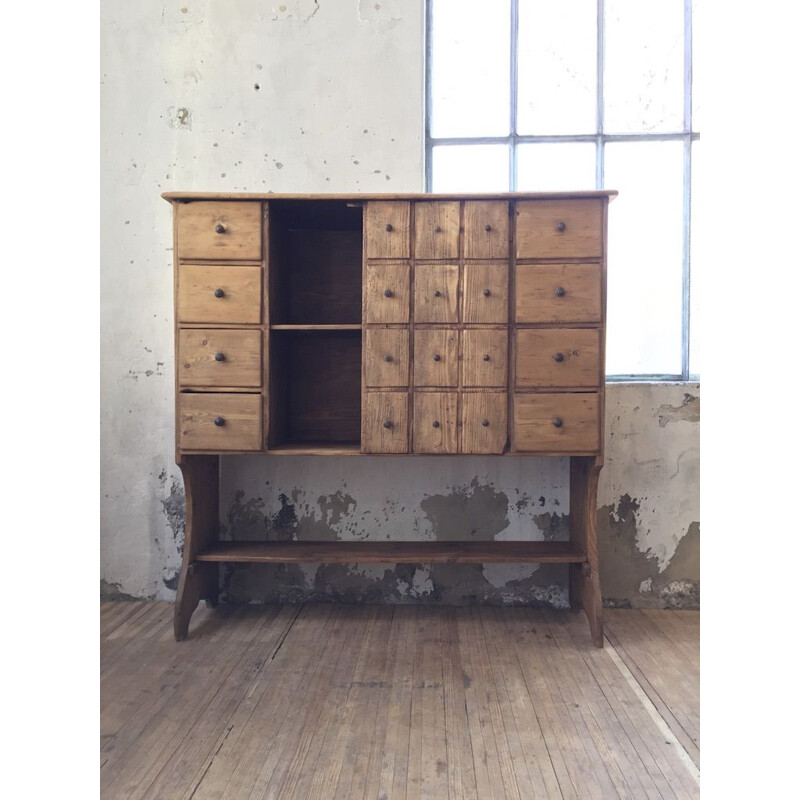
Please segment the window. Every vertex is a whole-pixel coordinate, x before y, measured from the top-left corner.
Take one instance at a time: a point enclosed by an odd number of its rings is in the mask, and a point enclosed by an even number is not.
[[[578,190],[608,188],[620,191],[609,213],[609,242],[607,371],[610,379],[693,380],[699,373],[699,353],[689,320],[696,319],[697,297],[690,297],[690,237],[692,162],[697,166],[696,100],[692,91],[692,0],[562,0],[556,3],[543,0],[427,0],[426,153],[426,189],[433,192]]]

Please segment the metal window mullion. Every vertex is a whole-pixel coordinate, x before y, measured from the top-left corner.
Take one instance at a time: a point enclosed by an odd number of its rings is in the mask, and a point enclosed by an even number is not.
[[[424,55],[425,61],[424,68],[425,82],[424,135],[425,139],[424,148],[424,186],[426,192],[431,192],[433,175],[432,158],[433,140],[431,134],[432,104],[432,52],[433,40],[432,36],[433,22],[433,0],[425,0],[425,46]]]
[[[511,0],[510,5],[510,84],[509,107],[509,191],[516,191],[517,185],[517,132],[518,100],[518,70],[519,66],[518,57],[519,28],[518,23],[518,0]]]
[[[604,188],[605,172],[605,154],[604,121],[605,112],[604,103],[604,71],[605,49],[605,7],[604,0],[597,0],[597,50],[596,83],[596,188],[600,189]]]
[[[684,141],[683,202],[682,290],[682,374],[684,380],[688,380],[690,375],[691,321],[691,205],[692,124],[692,0],[684,0],[684,103],[683,126],[689,134]]]

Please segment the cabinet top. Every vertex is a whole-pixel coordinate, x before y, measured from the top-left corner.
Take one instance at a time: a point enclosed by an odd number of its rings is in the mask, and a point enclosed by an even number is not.
[[[190,191],[183,192],[179,191],[161,193],[162,198],[168,201],[218,200],[331,200],[354,201],[387,200],[478,200],[541,199],[561,199],[606,198],[610,201],[619,193],[615,190],[598,190],[594,191],[540,192],[471,193],[344,193],[336,194],[330,193],[310,194],[296,193],[214,192]]]

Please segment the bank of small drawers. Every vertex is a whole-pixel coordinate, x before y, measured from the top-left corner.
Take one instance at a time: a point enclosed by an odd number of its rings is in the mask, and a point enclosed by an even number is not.
[[[178,448],[189,451],[258,451],[263,447],[263,333],[260,326],[263,318],[262,221],[261,202],[235,202],[199,201],[177,205],[177,242],[178,252],[176,312],[179,327],[177,333],[177,428]],[[220,328],[214,325],[238,326]]]

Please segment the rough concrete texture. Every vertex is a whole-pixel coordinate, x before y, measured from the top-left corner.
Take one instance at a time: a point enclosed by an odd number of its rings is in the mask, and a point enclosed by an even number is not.
[[[184,532],[184,502],[181,476],[174,464],[174,422],[171,213],[159,193],[169,190],[312,192],[421,191],[423,184],[423,0],[287,0],[275,3],[240,0],[234,6],[205,0],[170,2],[108,0],[102,7],[102,338],[102,417],[101,593],[106,597],[173,598]],[[223,534],[230,537],[363,538],[562,538],[566,535],[567,461],[558,459],[249,458],[223,460]],[[626,385],[609,387],[607,465],[602,474],[599,516],[604,593],[615,604],[683,606],[697,602],[699,520],[697,482],[698,386]],[[359,599],[394,602],[532,602],[564,605],[564,567],[511,566],[303,566],[224,569],[224,596],[231,600],[276,598]]]

